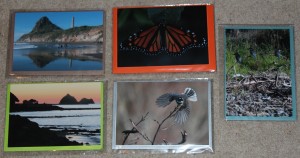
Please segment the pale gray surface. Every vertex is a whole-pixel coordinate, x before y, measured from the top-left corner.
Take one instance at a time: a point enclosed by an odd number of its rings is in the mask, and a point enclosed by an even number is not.
[[[229,24],[289,24],[294,25],[295,31],[295,61],[297,84],[299,80],[298,76],[300,63],[299,49],[300,17],[300,0],[229,0],[201,1],[207,3],[210,2],[215,4],[215,20],[217,60],[218,71],[214,73],[173,73],[151,74],[129,75],[112,75],[112,7],[120,6],[172,4],[193,3],[199,3],[200,1],[192,0],[129,0],[125,1],[111,0],[4,0],[0,0],[0,89],[0,126],[2,128],[0,132],[0,157],[10,158],[13,157],[56,157],[60,158],[77,157],[126,157],[131,158],[135,157],[139,158],[186,157],[291,157],[295,158],[300,156],[300,129],[299,120],[292,122],[252,121],[224,121],[224,97],[223,76],[224,60],[222,35],[218,34],[220,25]],[[200,78],[202,77],[213,78],[213,99],[212,103],[213,111],[213,134],[214,154],[208,154],[189,155],[183,154],[153,154],[143,151],[131,151],[121,154],[111,149],[112,113],[113,80],[138,79],[163,79],[186,78]],[[46,81],[91,81],[97,79],[103,79],[107,80],[105,128],[105,149],[102,151],[79,151],[57,152],[23,152],[3,153],[3,141],[5,120],[6,83],[11,82]],[[5,77],[8,40],[9,11],[12,9],[59,10],[106,9],[106,19],[105,76],[98,77],[82,76],[43,76],[23,78]],[[300,89],[297,87],[297,96],[299,96]],[[297,113],[299,117],[299,107],[298,106]]]

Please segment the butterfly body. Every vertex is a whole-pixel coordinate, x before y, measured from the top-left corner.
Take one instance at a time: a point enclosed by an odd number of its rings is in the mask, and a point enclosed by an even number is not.
[[[140,31],[139,33],[135,33],[128,38],[127,40],[123,41],[120,45],[120,50],[123,51],[141,52],[148,55],[157,55],[162,53],[166,53],[170,55],[180,55],[184,53],[193,48],[199,48],[208,46],[204,38],[202,43],[199,42],[195,33],[188,30],[185,31],[172,26],[167,25],[160,23],[159,25],[155,25],[145,30]]]

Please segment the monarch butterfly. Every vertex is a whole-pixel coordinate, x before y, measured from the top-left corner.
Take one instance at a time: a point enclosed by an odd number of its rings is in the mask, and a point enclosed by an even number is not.
[[[175,27],[167,25],[161,23],[151,27],[139,33],[135,33],[126,40],[120,44],[120,51],[133,51],[142,52],[149,55],[156,55],[165,52],[172,55],[180,55],[184,53],[193,48],[199,48],[207,46],[207,43],[204,37],[202,43],[199,42],[195,33],[190,31],[191,30],[184,31]]]

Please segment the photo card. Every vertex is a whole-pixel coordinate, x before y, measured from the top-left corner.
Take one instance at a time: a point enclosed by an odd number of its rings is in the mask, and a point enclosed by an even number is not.
[[[277,121],[292,120],[296,120],[296,92],[294,58],[294,31],[292,26],[224,26],[224,39],[225,67],[224,75],[225,83],[225,116],[226,120],[273,120]]]
[[[16,83],[8,84],[7,96],[6,121],[4,147],[4,151],[46,151],[69,150],[101,150],[103,147],[103,106],[103,82],[71,82],[69,83]]]
[[[104,15],[104,11],[100,10],[64,11],[29,11],[17,10],[11,12],[11,15],[9,45],[7,65],[8,65],[7,75],[15,75],[19,76],[24,75],[99,75],[103,74],[104,66]]]
[[[113,8],[113,73],[138,73],[173,72],[197,72],[201,71],[212,72],[216,70],[215,40],[214,27],[214,7],[210,4],[204,4],[202,5],[185,5],[163,6],[151,6],[125,7]]]
[[[199,79],[195,80],[184,80],[162,81],[118,81],[114,82],[113,119],[113,132],[112,149],[151,149],[164,151],[165,150],[172,150],[175,152],[200,153],[206,151],[212,152],[212,132],[211,109],[211,81],[207,79]]]

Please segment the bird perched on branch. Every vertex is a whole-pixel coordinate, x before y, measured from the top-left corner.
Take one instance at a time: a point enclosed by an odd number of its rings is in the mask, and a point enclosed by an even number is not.
[[[190,112],[190,108],[189,101],[197,102],[197,96],[195,91],[191,88],[186,88],[182,94],[174,93],[168,93],[164,94],[157,98],[156,103],[159,107],[163,107],[163,108],[170,104],[174,101],[176,102],[177,106],[176,108],[178,109],[174,115],[173,114],[174,119],[177,124],[181,124],[185,123],[189,116]]]
[[[282,51],[279,49],[275,49],[274,54],[278,59],[282,56],[281,55]]]
[[[235,54],[236,62],[240,64],[242,63],[242,58],[239,53],[235,53],[234,56]]]
[[[250,53],[250,54],[254,60],[255,58],[256,60],[256,53],[254,49],[250,47],[249,49]]]

